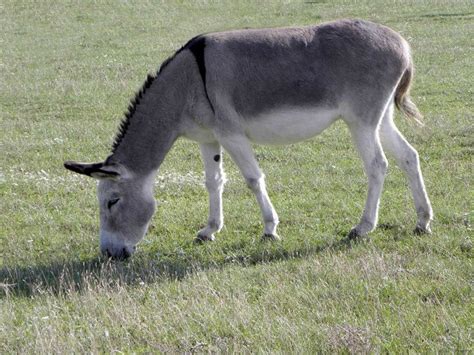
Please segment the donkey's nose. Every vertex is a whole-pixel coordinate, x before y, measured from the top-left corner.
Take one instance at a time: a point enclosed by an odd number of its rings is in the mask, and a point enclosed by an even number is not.
[[[125,247],[123,248],[122,249],[121,254],[119,256],[120,259],[126,259],[130,257],[132,253]]]
[[[130,257],[135,249],[135,247],[130,248],[124,247],[115,249],[110,247],[109,248],[105,248],[102,252],[107,258],[111,258],[115,260],[124,260]]]

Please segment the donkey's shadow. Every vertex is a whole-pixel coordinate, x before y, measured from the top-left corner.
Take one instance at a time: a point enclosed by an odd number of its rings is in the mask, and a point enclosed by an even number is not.
[[[5,267],[0,270],[0,298],[9,297],[30,297],[36,295],[46,294],[63,295],[88,289],[95,285],[107,288],[112,288],[118,285],[138,285],[154,283],[170,280],[180,280],[196,272],[222,268],[231,265],[239,265],[243,267],[288,259],[300,259],[326,251],[348,250],[361,240],[350,240],[345,237],[340,238],[314,246],[306,246],[289,250],[282,248],[267,248],[263,246],[244,256],[233,254],[218,262],[210,260],[205,261],[194,258],[184,258],[178,254],[174,255],[169,255],[165,258],[158,257],[154,254],[141,252],[125,262],[109,260],[99,257],[93,258],[83,261],[56,261],[49,264],[42,265],[15,267]],[[233,246],[236,250],[241,246],[237,243]]]

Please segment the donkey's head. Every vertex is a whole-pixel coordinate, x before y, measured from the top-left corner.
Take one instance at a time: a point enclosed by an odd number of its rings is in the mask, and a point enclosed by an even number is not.
[[[102,253],[110,258],[124,259],[128,257],[135,251],[136,245],[144,236],[147,230],[149,222],[155,209],[151,177],[145,178],[136,176],[122,165],[115,163],[106,162],[90,164],[65,161],[64,166],[69,170],[95,178],[99,180],[97,191],[100,211],[100,248]]]

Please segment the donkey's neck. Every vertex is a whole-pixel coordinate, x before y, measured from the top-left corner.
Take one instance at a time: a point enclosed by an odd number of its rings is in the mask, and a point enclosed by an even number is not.
[[[158,169],[177,137],[177,131],[165,121],[161,121],[159,115],[151,115],[135,114],[127,129],[121,141],[114,151],[111,158],[114,161],[118,162],[137,174],[147,174]]]
[[[162,68],[155,78],[149,77],[136,97],[129,106],[129,110],[117,136],[115,141],[111,160],[118,162],[137,174],[148,174],[158,169],[168,152],[179,135],[180,120],[186,107],[187,96],[177,94],[180,90],[184,78],[174,71],[170,62],[170,68]]]

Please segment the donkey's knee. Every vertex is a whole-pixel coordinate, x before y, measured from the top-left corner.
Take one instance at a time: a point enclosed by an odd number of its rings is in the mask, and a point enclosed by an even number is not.
[[[376,164],[378,165],[378,169],[384,177],[387,173],[388,169],[388,161],[384,156],[381,157],[376,159]]]
[[[226,181],[226,178],[224,173],[219,173],[212,177],[206,176],[205,184],[206,188],[209,192],[212,192],[222,190],[224,185]]]
[[[383,155],[373,159],[369,166],[367,170],[369,180],[383,180],[388,170],[388,160]]]
[[[253,192],[257,192],[261,190],[265,183],[264,179],[264,175],[261,176],[257,178],[249,177],[247,177],[245,178],[248,188],[252,190]]]

